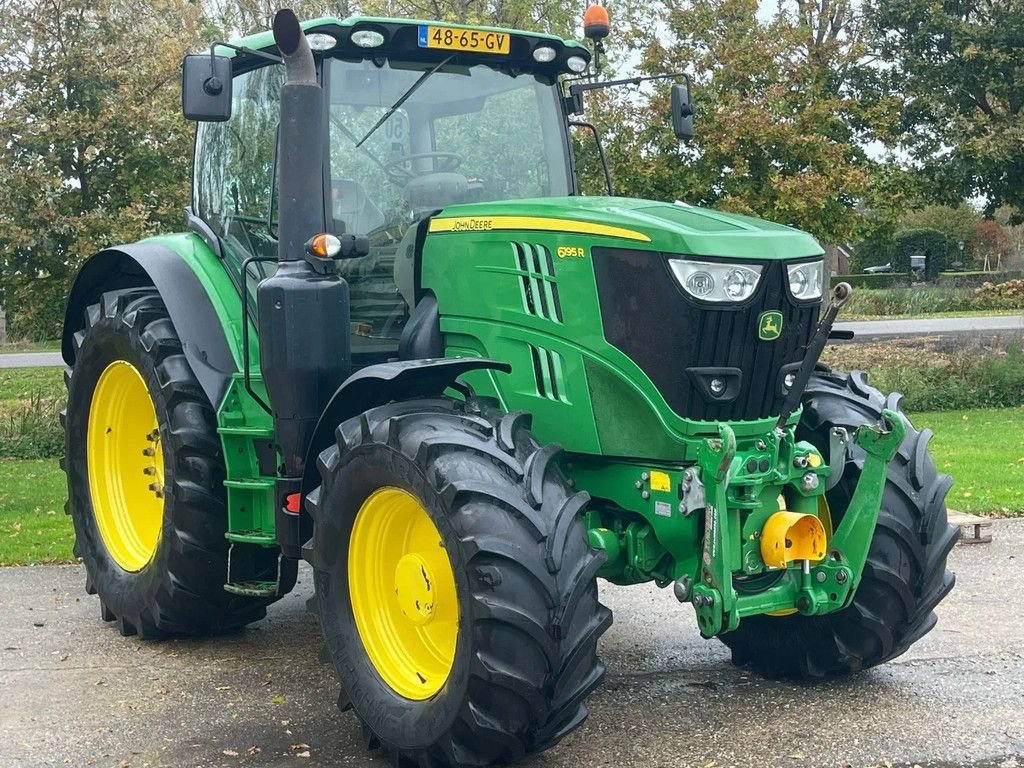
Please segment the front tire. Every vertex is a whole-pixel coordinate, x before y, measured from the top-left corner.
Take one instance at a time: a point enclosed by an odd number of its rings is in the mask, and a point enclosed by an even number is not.
[[[233,630],[264,617],[268,600],[232,596],[223,590],[227,572],[225,471],[214,411],[182,353],[182,346],[160,296],[152,287],[107,292],[86,310],[84,328],[74,335],[75,366],[67,371],[68,403],[64,417],[68,507],[76,533],[75,554],[83,559],[86,569],[86,591],[99,596],[102,619],[116,623],[121,633],[149,638],[173,634],[207,634]],[[249,550],[240,566],[268,575],[277,573],[277,552]]]
[[[337,444],[320,454],[319,465],[323,483],[306,501],[315,522],[313,545],[316,594],[327,648],[343,686],[339,706],[354,709],[362,722],[365,745],[385,748],[394,758],[422,765],[479,766],[510,762],[551,746],[586,719],[585,697],[599,684],[605,670],[596,655],[597,639],[611,623],[611,613],[598,602],[595,575],[604,558],[588,546],[580,513],[590,497],[570,491],[555,461],[557,446],[539,447],[530,434],[526,414],[503,414],[444,399],[388,404],[343,423],[337,431]],[[422,564],[423,580],[411,594],[406,566],[410,557]],[[385,521],[407,508],[409,534]],[[422,653],[418,639],[382,647],[387,640],[405,636],[421,638],[436,654]],[[366,628],[379,619],[392,629],[379,634]],[[377,591],[376,610],[367,610],[367,589]],[[381,535],[366,539],[375,527]],[[434,624],[448,621],[446,631]],[[404,614],[410,626],[399,626]]]
[[[935,626],[934,608],[953,588],[955,577],[946,568],[947,557],[956,540],[959,531],[948,523],[944,499],[951,485],[950,477],[939,474],[926,448],[932,432],[915,430],[907,418],[907,433],[896,455],[890,463],[876,528],[860,585],[850,607],[824,616],[754,616],[743,619],[737,629],[721,636],[737,665],[750,665],[769,677],[817,678],[851,673],[895,659]],[[845,375],[831,370],[817,371],[811,379],[803,399],[804,412],[795,436],[811,443],[827,457],[830,431],[836,425],[852,433],[859,425],[878,423],[884,407],[902,413],[899,393],[886,396],[869,385],[863,371]],[[826,494],[834,525],[838,527],[863,469],[865,452],[851,441],[848,448],[845,470],[840,482]]]

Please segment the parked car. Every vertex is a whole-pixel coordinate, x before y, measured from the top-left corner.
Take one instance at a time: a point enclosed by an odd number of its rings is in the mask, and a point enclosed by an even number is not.
[[[881,273],[888,273],[894,271],[890,262],[885,263],[887,264],[873,266],[864,268],[863,272],[872,274]]]

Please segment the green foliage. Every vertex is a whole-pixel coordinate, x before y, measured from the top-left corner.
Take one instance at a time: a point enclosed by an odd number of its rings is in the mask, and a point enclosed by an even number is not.
[[[181,119],[177,84],[181,56],[207,36],[199,29],[199,7],[188,0],[163,0],[157,3],[130,3],[125,0],[70,0],[64,1],[8,0],[0,30],[0,137],[0,254],[0,299],[7,308],[10,335],[49,339],[59,334],[69,283],[83,260],[100,248],[180,225],[181,209],[186,202],[191,152],[191,128]]]
[[[988,216],[1004,203],[1015,206],[1018,218],[1024,211],[1024,79],[1024,3],[1014,0],[975,2],[941,2],[937,0],[868,0],[864,5],[878,44],[878,53],[889,64],[883,71],[890,93],[902,95],[902,118],[886,139],[891,143],[905,146],[920,165],[928,199],[958,202],[965,197],[984,197]]]
[[[952,272],[940,273],[938,283],[945,286],[954,287],[971,287],[976,288],[981,286],[985,283],[1000,283],[1024,278],[1024,271],[1017,270],[994,273],[990,271]]]
[[[1018,337],[1004,348],[961,347],[950,351],[920,340],[908,340],[829,347],[823,356],[825,362],[845,370],[864,370],[869,373],[872,385],[885,392],[901,392],[904,396],[904,406],[908,412],[1024,406],[1024,355],[1021,351],[1021,341]]]
[[[47,458],[60,456],[63,452],[63,431],[59,422],[59,413],[63,403],[40,395],[35,395],[27,400],[9,404],[0,404],[0,457],[15,458]]]
[[[895,239],[892,265],[896,272],[911,272],[911,257],[924,255],[926,260],[925,275],[926,279],[935,279],[940,271],[948,268],[946,245],[946,237],[942,232],[932,229],[908,229],[897,233]]]
[[[59,411],[63,407],[64,391],[61,368],[23,368],[19,369],[0,369],[0,457],[15,458],[47,458],[60,456],[63,452],[63,433],[59,420]]]
[[[849,266],[852,273],[856,274],[868,267],[879,266],[892,263],[895,248],[894,231],[888,228],[880,228],[874,230],[862,241],[854,249]]]
[[[1024,360],[1018,347],[1005,357],[962,355],[949,366],[913,366],[885,368],[876,371],[872,383],[884,391],[898,391],[904,394],[904,405],[909,411],[1012,407],[1024,405],[1024,393],[1020,384],[1024,377]]]
[[[757,0],[667,0],[650,8],[651,19],[626,33],[629,44],[644,48],[643,69],[651,73],[675,72],[683,63],[693,75],[697,133],[694,141],[681,147],[670,130],[667,87],[655,87],[641,95],[622,90],[588,97],[588,114],[603,128],[618,190],[624,194],[714,206],[730,211],[761,216],[809,230],[824,242],[849,242],[863,228],[857,202],[869,194],[871,163],[857,140],[857,124],[867,120],[884,120],[889,108],[854,94],[848,77],[864,54],[861,19],[849,3],[840,3],[830,12],[823,12],[817,3],[781,2],[778,14],[769,21],[759,20]],[[601,187],[593,171],[589,179],[595,188]]]
[[[965,266],[970,265],[979,251],[978,225],[982,223],[981,215],[975,208],[965,201],[955,206],[929,205],[909,211],[899,219],[903,229],[930,229],[942,233],[945,238],[945,264],[951,264],[960,260]],[[964,247],[961,253],[960,242]]]
[[[934,314],[996,310],[1024,309],[1024,284],[1019,291],[1014,283],[1008,283],[1005,290],[963,287],[952,287],[943,285],[921,286],[886,289],[862,288],[855,290],[843,312],[855,316],[917,316]],[[862,277],[874,277],[869,274]],[[855,278],[863,276],[849,276]]]

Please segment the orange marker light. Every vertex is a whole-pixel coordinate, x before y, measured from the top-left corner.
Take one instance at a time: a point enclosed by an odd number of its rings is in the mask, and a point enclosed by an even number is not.
[[[600,4],[594,4],[587,7],[583,20],[585,37],[595,40],[600,40],[608,36],[610,29],[610,19],[607,9]]]
[[[320,258],[327,259],[334,258],[339,252],[341,248],[341,242],[336,236],[324,233],[321,233],[310,239],[306,245],[307,251],[311,254]]]

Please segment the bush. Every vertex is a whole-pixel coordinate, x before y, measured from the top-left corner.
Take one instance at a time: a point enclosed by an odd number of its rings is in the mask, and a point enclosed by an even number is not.
[[[59,421],[60,401],[37,393],[27,400],[0,403],[0,457],[24,459],[53,458],[63,455],[63,431]]]
[[[996,273],[989,271],[947,272],[939,273],[938,284],[943,286],[958,287],[978,287],[987,282],[1004,282],[1024,278],[1024,272],[1016,270]]]
[[[844,307],[843,312],[850,315],[883,316],[916,315],[947,312],[967,311],[973,308],[972,302],[973,294],[972,289],[956,289],[925,286],[921,287],[878,290],[864,289],[854,291],[848,304]]]
[[[882,344],[845,345],[829,348],[823,357],[830,364],[844,370],[859,369],[867,371],[872,384],[885,392],[901,392],[904,396],[903,406],[910,412],[957,410],[1024,406],[1024,355],[1021,350],[1021,342],[1018,338],[1003,349],[960,349],[953,352],[941,352],[930,348],[927,342],[907,340]]]
[[[1024,279],[997,284],[987,283],[978,288],[952,287],[941,285],[917,286],[913,288],[876,289],[862,288],[855,290],[850,300],[843,310],[844,314],[862,316],[905,316],[991,310],[1024,309]]]
[[[926,258],[925,278],[930,279],[935,279],[941,270],[948,268],[946,240],[945,235],[937,230],[924,228],[904,230],[896,234],[894,253],[892,263],[895,270],[902,272],[910,272],[911,259],[912,255],[923,254]]]
[[[974,290],[972,298],[974,304],[979,307],[994,309],[1017,309],[1024,308],[1024,279],[995,284],[987,282]]]

